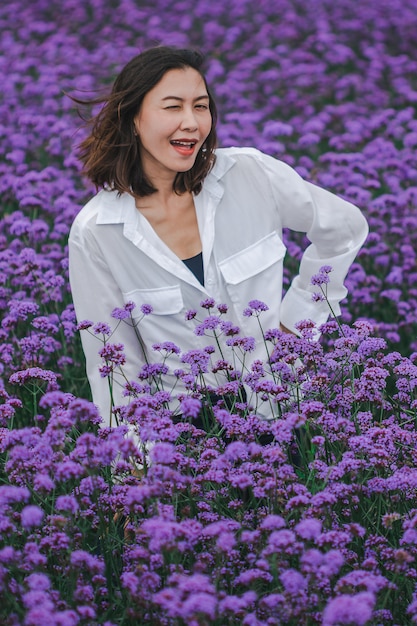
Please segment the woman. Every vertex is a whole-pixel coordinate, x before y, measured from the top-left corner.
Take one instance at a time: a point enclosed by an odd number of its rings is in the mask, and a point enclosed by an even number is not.
[[[295,333],[296,322],[309,318],[320,324],[329,317],[328,303],[312,301],[311,277],[325,264],[333,268],[327,293],[334,312],[339,314],[339,302],[347,294],[342,282],[368,231],[366,221],[357,207],[301,179],[295,171],[285,164],[252,148],[216,149],[216,105],[202,73],[202,56],[194,51],[158,46],[134,57],[119,74],[101,112],[94,119],[91,133],[79,146],[85,174],[101,189],[76,217],[70,233],[70,279],[77,319],[109,323],[111,310],[133,301],[136,305],[132,315],[141,316],[140,305],[151,304],[153,312],[141,320],[137,334],[132,324],[120,323],[110,341],[124,344],[127,361],[124,369],[128,379],[135,380],[143,363],[158,361],[159,354],[151,349],[156,342],[172,341],[185,351],[212,344],[213,339],[193,333],[193,322],[183,320],[186,310],[198,309],[200,302],[210,297],[228,307],[228,317],[257,342],[250,359],[265,358],[262,336],[256,318],[242,315],[250,299],[267,302],[269,309],[262,314],[263,329],[281,327]],[[105,422],[112,425],[110,396],[107,381],[100,376],[99,345],[94,335],[81,333],[93,397]],[[311,242],[301,260],[299,272],[282,300],[283,259],[286,251],[281,236],[283,227],[305,232]],[[177,380],[172,372],[182,364],[174,353],[168,361],[171,370],[165,376],[165,388],[169,390]],[[123,385],[115,383],[113,403],[124,404]],[[177,383],[176,393],[183,391]]]

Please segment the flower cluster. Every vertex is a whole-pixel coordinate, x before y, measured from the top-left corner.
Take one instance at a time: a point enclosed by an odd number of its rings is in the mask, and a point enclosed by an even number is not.
[[[0,222],[0,622],[8,626],[115,626],[119,624],[215,626],[394,624],[417,622],[417,510],[415,505],[417,448],[417,262],[417,122],[415,118],[417,62],[415,51],[416,0],[280,2],[258,1],[256,13],[248,0],[137,3],[133,0],[43,1],[17,0],[0,6],[0,64],[4,77],[0,102],[0,184],[2,208]],[[78,331],[93,333],[102,357],[101,375],[110,379],[125,367],[124,345],[112,342],[110,326],[75,319],[68,283],[67,237],[73,218],[95,189],[85,187],[73,147],[84,137],[75,107],[66,93],[94,95],[137,51],[158,43],[202,48],[208,55],[206,75],[220,105],[220,145],[252,145],[287,162],[308,180],[336,192],[361,207],[369,220],[370,235],[346,280],[350,298],[344,304],[340,327],[334,319],[318,329],[307,319],[298,326],[299,338],[275,328],[264,330],[268,359],[251,361],[256,342],[229,320],[227,306],[209,297],[183,321],[211,343],[203,350],[186,351],[169,341],[154,343],[161,362],[145,366],[136,380],[125,381],[129,405],[114,408],[120,427],[100,428],[101,417],[90,401]],[[286,232],[285,285],[293,276],[306,241],[302,235]],[[182,390],[176,407],[170,391],[159,385],[175,355],[178,369],[171,373]],[[312,279],[315,300],[325,299],[332,269],[326,266]],[[267,303],[252,299],[243,314],[260,322]],[[131,320],[133,302],[112,311],[115,326]],[[266,406],[275,419],[267,422],[258,415]],[[151,307],[143,302],[138,317],[152,315]]]

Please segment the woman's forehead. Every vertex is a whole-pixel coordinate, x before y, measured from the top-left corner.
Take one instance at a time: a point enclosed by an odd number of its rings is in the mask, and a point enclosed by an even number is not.
[[[147,95],[151,95],[159,99],[169,98],[170,96],[181,97],[190,97],[191,94],[193,98],[208,97],[206,85],[203,77],[198,71],[190,67],[171,69],[166,72],[158,83],[149,91]]]

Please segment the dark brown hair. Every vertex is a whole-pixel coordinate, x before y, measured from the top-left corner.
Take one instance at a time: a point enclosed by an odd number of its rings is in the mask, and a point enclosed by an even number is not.
[[[83,173],[98,187],[105,186],[120,193],[127,192],[137,197],[149,195],[157,191],[147,178],[141,165],[140,146],[140,138],[135,134],[134,118],[138,112],[145,96],[162,78],[168,70],[191,67],[200,73],[205,83],[209,97],[209,107],[212,118],[212,125],[209,135],[200,149],[193,166],[189,171],[177,173],[173,187],[175,192],[179,194],[189,191],[197,194],[201,190],[202,182],[209,172],[214,162],[214,151],[217,142],[216,131],[217,112],[215,103],[202,73],[203,55],[197,51],[164,46],[160,46],[147,50],[131,59],[117,77],[113,85],[110,95],[86,101],[72,97],[79,104],[104,104],[99,113],[89,121],[91,132],[78,146],[78,156],[83,165]]]

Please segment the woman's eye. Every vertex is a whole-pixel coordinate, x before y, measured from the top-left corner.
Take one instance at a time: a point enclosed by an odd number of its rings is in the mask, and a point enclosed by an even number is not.
[[[209,107],[207,105],[201,104],[200,105],[196,105],[196,108],[202,110],[208,110]]]
[[[174,105],[170,106],[164,108],[167,110],[176,109],[179,109],[179,105]]]

